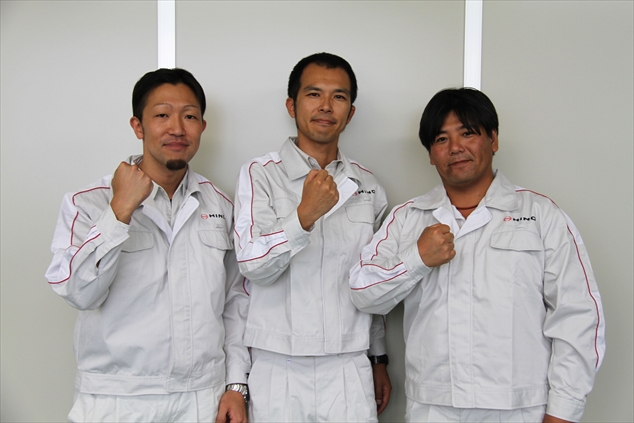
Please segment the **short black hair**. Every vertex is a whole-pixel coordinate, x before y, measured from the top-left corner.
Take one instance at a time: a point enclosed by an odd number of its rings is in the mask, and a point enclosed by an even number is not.
[[[201,111],[201,116],[203,116],[206,108],[206,98],[202,87],[192,74],[186,70],[178,68],[171,69],[162,68],[149,72],[144,75],[138,80],[133,89],[132,100],[133,115],[141,121],[143,112],[149,96],[153,90],[164,84],[173,84],[171,85],[183,84],[187,86],[191,89],[198,101]]]
[[[334,69],[338,68],[342,69],[348,74],[350,81],[350,85],[351,105],[356,100],[358,87],[356,77],[350,65],[345,59],[333,54],[323,52],[314,54],[304,58],[297,63],[293,69],[289,77],[287,93],[288,97],[296,101],[301,84],[301,77],[305,68],[309,65],[313,64],[330,69]]]
[[[419,137],[422,144],[429,152],[436,136],[439,134],[448,115],[453,112],[466,129],[481,135],[481,127],[490,138],[494,130],[498,134],[498,115],[492,102],[485,94],[478,90],[471,88],[449,88],[441,91],[434,95],[425,108],[420,122]]]

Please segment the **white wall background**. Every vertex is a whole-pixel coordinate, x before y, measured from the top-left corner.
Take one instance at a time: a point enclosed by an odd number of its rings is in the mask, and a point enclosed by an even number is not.
[[[1,421],[64,421],[72,402],[75,363],[71,345],[75,311],[54,295],[42,277],[51,257],[49,246],[62,196],[112,171],[123,158],[141,149],[129,126],[131,90],[138,77],[157,66],[156,1],[1,1],[1,10],[1,308]],[[552,196],[576,222],[588,247],[606,312],[608,352],[584,416],[585,421],[633,421],[633,214],[634,168],[633,1],[484,1],[482,87],[496,105],[501,120],[500,149],[494,162],[512,181]],[[342,136],[341,149],[374,171],[386,187],[391,207],[424,192],[439,182],[416,135],[422,109],[433,94],[444,87],[462,85],[464,1],[253,1],[176,1],[176,65],[194,72],[208,94],[207,129],[193,167],[232,195],[239,166],[252,157],[276,149],[295,128],[284,108],[287,77],[297,60],[320,50],[339,54],[350,61],[360,81],[356,115]],[[390,369],[394,387],[393,398],[381,421],[401,421],[404,413],[402,311],[399,307],[388,317]]]

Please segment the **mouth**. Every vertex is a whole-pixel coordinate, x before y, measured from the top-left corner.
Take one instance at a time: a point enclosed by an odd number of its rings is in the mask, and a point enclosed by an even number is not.
[[[449,164],[450,167],[461,167],[470,163],[470,160],[464,159],[465,160],[461,160],[455,161]]]
[[[336,121],[332,120],[333,119],[319,118],[313,118],[312,121],[313,122],[319,125],[326,126],[331,126],[336,124]]]
[[[173,151],[181,151],[186,149],[189,147],[189,143],[181,141],[173,141],[162,144],[164,145],[162,146]]]

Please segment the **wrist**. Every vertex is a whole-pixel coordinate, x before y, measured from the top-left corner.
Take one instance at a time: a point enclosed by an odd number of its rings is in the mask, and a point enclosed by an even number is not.
[[[368,356],[368,358],[372,364],[373,365],[379,364],[383,364],[387,366],[389,363],[389,359],[387,354],[382,354],[384,355],[372,356],[374,355]]]
[[[237,383],[233,383],[226,385],[226,387],[225,392],[232,391],[239,393],[243,396],[245,403],[248,403],[250,398],[249,392],[247,384]]]

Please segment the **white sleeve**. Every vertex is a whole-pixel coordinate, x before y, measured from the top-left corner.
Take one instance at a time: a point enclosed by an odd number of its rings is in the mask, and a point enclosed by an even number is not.
[[[546,413],[553,416],[572,421],[580,421],[585,405],[585,400],[592,388],[596,372],[600,367],[605,350],[604,330],[605,326],[600,295],[584,243],[576,227],[563,211],[557,210],[550,226],[542,229],[545,250],[544,299],[546,307],[546,315],[543,325],[543,334],[552,341],[552,351],[548,374],[550,388]]]
[[[407,208],[410,203],[406,203],[394,208],[387,217],[369,245],[362,250],[361,259],[350,271],[351,300],[359,310],[371,313],[386,314],[413,290],[418,282],[431,271],[421,260],[416,243],[406,246],[402,250],[400,244],[401,232]]]
[[[235,245],[240,272],[255,284],[266,285],[274,283],[289,265],[292,257],[308,245],[310,232],[306,231],[302,228],[298,218],[296,208],[284,216],[277,216],[281,211],[274,210],[271,204],[270,194],[271,190],[262,165],[257,162],[252,162],[243,166],[238,179],[235,204],[236,212]]]
[[[72,306],[81,310],[94,309],[103,303],[108,295],[110,286],[116,274],[119,255],[123,243],[128,237],[128,226],[118,221],[109,205],[105,208],[100,216],[94,221],[74,205],[72,194],[67,194],[64,198],[60,212],[51,248],[53,259],[46,272],[45,276],[54,291],[61,296]]]

